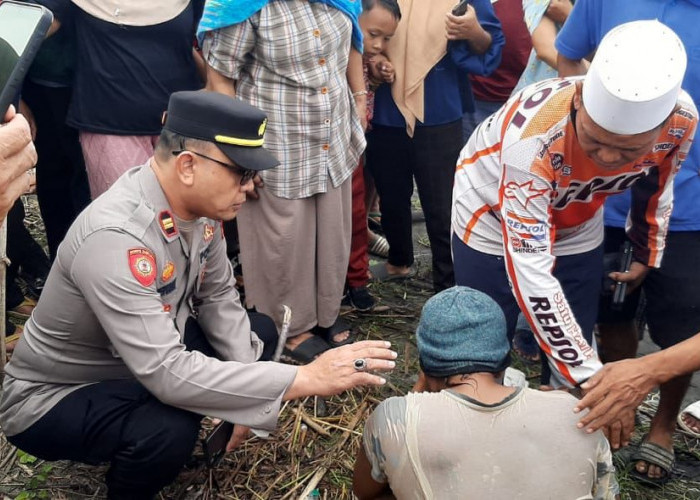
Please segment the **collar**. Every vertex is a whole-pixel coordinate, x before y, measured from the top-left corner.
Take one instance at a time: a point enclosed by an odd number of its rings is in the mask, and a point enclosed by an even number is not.
[[[143,196],[143,202],[154,212],[155,216],[156,222],[164,239],[169,243],[179,238],[180,234],[174,215],[161,186],[151,166],[151,159],[147,163],[142,166],[139,174],[139,182]],[[196,221],[195,227],[202,225],[202,217]]]

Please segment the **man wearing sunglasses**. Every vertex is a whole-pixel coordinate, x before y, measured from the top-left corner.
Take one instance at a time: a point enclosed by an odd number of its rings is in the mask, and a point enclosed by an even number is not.
[[[279,163],[263,146],[266,115],[249,105],[215,92],[179,92],[172,95],[160,139],[149,162],[128,171],[78,217],[60,246],[39,304],[30,320],[7,368],[0,408],[0,425],[10,441],[23,450],[46,460],[67,459],[89,463],[111,462],[106,478],[109,498],[148,499],[173,480],[192,452],[203,414],[238,424],[227,447],[231,448],[247,434],[247,427],[273,430],[282,400],[312,395],[330,395],[360,385],[380,385],[386,381],[368,371],[392,369],[394,354],[385,342],[362,342],[328,351],[303,368],[256,360],[271,360],[278,338],[271,318],[246,314],[239,300],[220,222],[234,218],[254,186],[254,173]]]

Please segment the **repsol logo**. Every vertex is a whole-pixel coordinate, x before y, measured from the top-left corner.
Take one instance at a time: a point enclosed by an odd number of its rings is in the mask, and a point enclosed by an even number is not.
[[[634,172],[611,178],[594,177],[590,181],[586,182],[573,181],[563,190],[557,190],[553,204],[554,208],[562,208],[574,201],[587,202],[591,201],[593,194],[598,192],[609,193],[615,193],[623,191],[627,189],[638,180],[645,176],[647,172]]]
[[[572,342],[567,336],[556,313],[553,309],[550,300],[546,297],[534,297],[530,296],[528,299],[532,308],[534,320],[538,323],[540,330],[546,334],[546,341],[556,353],[557,357],[567,362],[570,366],[575,367],[580,366],[583,361],[578,350],[574,346]]]

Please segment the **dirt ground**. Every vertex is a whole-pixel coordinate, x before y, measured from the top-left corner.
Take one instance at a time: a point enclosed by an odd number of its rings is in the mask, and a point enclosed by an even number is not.
[[[429,279],[429,252],[421,223],[416,222],[416,249],[419,277],[405,284],[372,284],[372,291],[389,310],[382,313],[361,315],[351,311],[344,312],[345,318],[353,324],[362,338],[390,340],[399,354],[398,366],[388,377],[388,384],[383,388],[357,390],[325,400],[313,398],[285,404],[282,409],[278,429],[267,439],[251,438],[237,451],[226,456],[217,467],[210,469],[204,465],[200,448],[196,448],[192,461],[172,485],[160,494],[163,499],[281,499],[304,498],[316,489],[320,499],[351,499],[352,469],[364,421],[371,409],[380,401],[392,395],[403,394],[413,385],[418,369],[414,333],[422,305],[432,294]],[[44,462],[21,452],[8,443],[0,432],[0,495],[4,498],[40,498],[63,499],[104,498],[106,492],[103,479],[106,468],[66,462]],[[663,488],[652,490],[633,482],[628,475],[629,449],[615,454],[623,500],[680,499],[700,499],[700,442],[676,432],[675,447],[679,461],[674,472],[674,479]],[[657,400],[652,396],[639,409],[635,443],[644,435]],[[513,364],[524,371],[534,386],[538,376],[537,370],[524,365],[516,358]],[[40,228],[40,223],[30,217],[30,224]],[[210,422],[205,420],[204,429],[211,428]]]

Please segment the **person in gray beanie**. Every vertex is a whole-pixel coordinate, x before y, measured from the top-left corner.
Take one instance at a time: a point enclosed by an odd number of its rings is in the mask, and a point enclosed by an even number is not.
[[[470,288],[457,286],[441,292],[426,301],[416,333],[420,365],[425,375],[425,392],[390,398],[379,404],[366,423],[354,473],[354,492],[360,500],[381,498],[390,493],[398,499],[459,499],[510,498],[517,492],[520,499],[614,499],[619,492],[609,445],[602,433],[587,434],[575,428],[576,416],[572,411],[577,399],[563,391],[542,392],[523,387],[503,386],[504,373],[510,362],[505,318],[499,305],[485,294]]]

